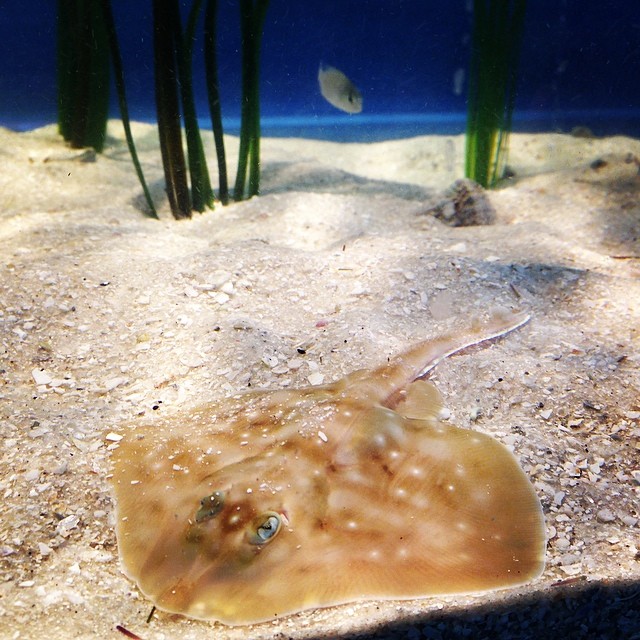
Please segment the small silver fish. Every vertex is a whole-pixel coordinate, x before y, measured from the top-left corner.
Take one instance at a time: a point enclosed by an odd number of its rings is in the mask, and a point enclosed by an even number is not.
[[[363,102],[361,93],[358,89],[342,71],[330,66],[323,66],[321,63],[318,73],[318,80],[321,93],[324,98],[333,106],[350,114],[361,113]]]

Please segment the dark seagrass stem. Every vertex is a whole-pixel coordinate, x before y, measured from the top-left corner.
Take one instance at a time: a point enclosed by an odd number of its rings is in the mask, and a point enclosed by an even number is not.
[[[106,132],[109,101],[109,51],[101,4],[99,0],[58,0],[57,16],[58,82],[58,121],[60,134],[75,148],[92,147],[99,152],[103,150]]]
[[[180,87],[187,145],[188,160],[192,191],[191,195],[193,209],[200,212],[204,211],[205,207],[213,207],[213,195],[205,156],[198,123],[193,90],[192,63],[193,43],[195,39],[195,29],[203,0],[195,0],[190,11],[184,36],[181,29],[179,12],[177,12],[174,24],[174,35],[176,46],[180,83]]]
[[[127,102],[123,67],[110,0],[101,0],[105,27],[108,39],[116,88],[123,126],[128,147],[136,173],[140,182],[148,208],[147,217],[158,218],[138,157],[131,129]]]
[[[249,168],[249,187],[247,193],[249,197],[258,194],[260,177],[260,119],[259,96],[259,57],[262,32],[269,0],[240,0],[242,47],[242,98],[240,144],[237,172],[233,198],[240,200],[244,198],[248,166]]]
[[[204,50],[206,81],[209,108],[217,157],[219,180],[219,198],[223,205],[227,205],[229,201],[228,181],[223,133],[222,118],[219,89],[217,65],[216,41],[217,15],[217,0],[208,0],[205,9],[204,34]]]
[[[191,208],[187,178],[187,172],[182,144],[178,92],[178,84],[176,62],[175,21],[179,8],[177,0],[153,0],[154,47],[155,93],[159,136],[168,198],[173,216],[177,219],[191,218]]]

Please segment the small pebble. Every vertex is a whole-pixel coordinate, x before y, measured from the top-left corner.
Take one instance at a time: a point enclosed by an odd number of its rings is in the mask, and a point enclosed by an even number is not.
[[[266,355],[262,357],[262,361],[267,367],[272,368],[276,367],[279,363],[279,361],[277,357],[272,355]]]
[[[582,563],[577,563],[564,566],[560,566],[561,571],[568,576],[576,576],[580,574],[582,570]]]
[[[182,326],[184,327],[188,327],[192,325],[193,323],[193,319],[187,315],[181,314],[176,318],[176,322]]]
[[[56,528],[57,534],[63,537],[68,537],[73,529],[77,528],[79,521],[79,516],[73,514],[62,519],[58,524]]]
[[[313,386],[320,385],[323,383],[324,379],[324,375],[316,371],[308,376],[307,379],[309,383]]]
[[[231,273],[224,271],[217,271],[212,274],[208,274],[208,281],[205,286],[209,288],[218,288],[223,286],[231,277]]]
[[[502,438],[502,442],[506,446],[511,448],[515,446],[519,439],[519,437],[513,433]]]
[[[234,292],[234,286],[232,282],[228,281],[228,282],[224,283],[220,289],[220,291],[226,294],[230,294]]]
[[[215,302],[221,305],[222,305],[226,303],[230,300],[230,296],[226,293],[221,291],[217,291],[212,293],[211,296]]]
[[[70,604],[78,606],[84,604],[85,598],[80,594],[75,591],[71,590],[67,590],[65,594],[66,599]]]
[[[602,523],[609,523],[615,521],[616,517],[612,510],[606,508],[598,511],[596,515],[597,520]]]
[[[187,285],[184,290],[184,294],[186,297],[193,298],[198,297],[199,293],[195,288],[190,285]]]
[[[109,379],[104,382],[104,388],[107,393],[118,387],[126,383],[127,379],[123,377],[115,377]]]
[[[592,474],[597,475],[599,475],[601,470],[601,462],[597,462],[590,465],[589,466],[589,470]]]
[[[580,560],[580,555],[573,553],[568,553],[561,556],[560,559],[559,564],[562,566],[572,565],[578,563]]]
[[[191,368],[197,368],[203,365],[205,360],[197,354],[188,354],[190,355],[185,355],[180,358],[180,363],[184,366]]]
[[[33,369],[31,373],[36,385],[40,386],[41,385],[48,385],[52,380],[52,376],[44,370],[37,369]]]

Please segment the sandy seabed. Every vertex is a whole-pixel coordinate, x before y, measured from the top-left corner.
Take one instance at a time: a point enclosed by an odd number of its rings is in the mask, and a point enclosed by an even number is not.
[[[115,627],[120,624],[145,640],[219,638],[640,638],[640,356],[638,332],[640,325],[640,141],[624,138],[586,139],[554,134],[512,136],[510,165],[516,175],[507,186],[485,195],[496,221],[486,226],[450,227],[431,215],[438,202],[446,210],[445,188],[462,175],[464,138],[432,136],[374,144],[341,144],[294,139],[264,139],[262,196],[180,222],[171,219],[165,202],[157,138],[151,126],[137,125],[134,135],[163,220],[148,219],[118,122],[113,122],[104,155],[66,149],[52,126],[22,135],[0,129],[0,638],[124,638]],[[158,612],[146,623],[151,605],[119,569],[109,480],[110,433],[125,434],[127,422],[177,413],[205,398],[217,398],[252,387],[293,387],[333,380],[362,366],[374,366],[413,343],[486,315],[495,307],[528,308],[534,317],[529,325],[489,347],[444,361],[432,377],[444,396],[453,423],[489,433],[514,451],[543,501],[548,535],[547,567],[540,579],[517,589],[470,596],[359,603],[306,612],[260,625],[232,628]],[[228,138],[229,157],[235,165],[237,140]]]

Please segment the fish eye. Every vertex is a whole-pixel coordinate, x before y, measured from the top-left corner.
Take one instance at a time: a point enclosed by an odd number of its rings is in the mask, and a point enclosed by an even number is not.
[[[195,518],[195,522],[200,523],[215,517],[223,509],[225,496],[223,491],[214,491],[212,494],[201,499],[200,503],[200,507],[196,513]]]
[[[281,528],[282,520],[281,516],[274,512],[266,512],[254,519],[247,533],[247,538],[249,543],[255,545],[264,545],[275,537]]]

